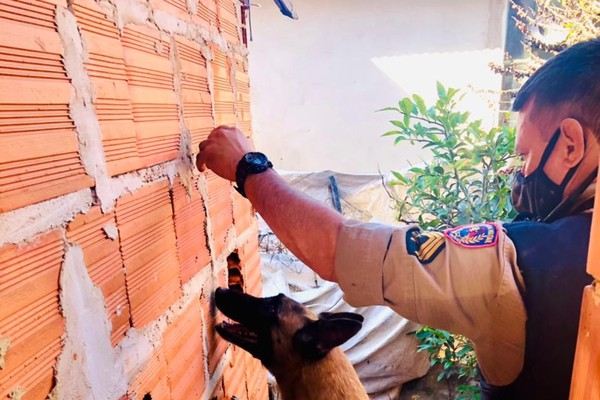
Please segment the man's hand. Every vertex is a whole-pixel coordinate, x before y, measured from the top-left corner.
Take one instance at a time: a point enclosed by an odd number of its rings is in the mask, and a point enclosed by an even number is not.
[[[212,131],[206,140],[202,141],[199,145],[199,153],[196,160],[196,165],[201,172],[208,168],[221,177],[230,181],[235,181],[237,165],[244,155],[253,150],[252,144],[240,130],[234,127],[224,126],[219,126]]]

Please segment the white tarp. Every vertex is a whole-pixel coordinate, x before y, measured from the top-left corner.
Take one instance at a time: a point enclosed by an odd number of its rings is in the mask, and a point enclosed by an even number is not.
[[[387,307],[367,307],[356,309],[348,305],[343,299],[343,294],[337,284],[324,281],[287,251],[267,227],[262,220],[259,227],[261,259],[263,274],[263,292],[266,297],[283,293],[306,305],[316,313],[324,312],[355,311],[366,317],[363,327],[358,334],[342,346],[358,373],[372,399],[380,400],[397,398],[402,384],[426,374],[429,367],[427,353],[416,353],[417,341],[411,333],[417,330],[420,326],[401,317]],[[315,173],[297,173],[278,171],[290,184],[327,205],[333,207],[329,176],[335,177],[343,213],[349,217],[365,221],[374,220],[395,224],[395,212],[388,193],[382,184],[382,177],[378,175],[349,175],[326,171]]]

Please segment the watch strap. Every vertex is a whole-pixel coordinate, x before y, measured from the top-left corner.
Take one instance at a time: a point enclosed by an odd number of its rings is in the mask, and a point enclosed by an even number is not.
[[[238,185],[233,187],[244,197],[247,198],[245,190],[245,184],[246,180],[249,175],[260,174],[273,167],[273,165],[267,158],[264,154],[256,152],[251,152],[244,155],[240,160],[237,165],[236,170],[236,184]],[[255,156],[259,156],[265,160],[262,164],[251,164],[246,160],[249,155]]]

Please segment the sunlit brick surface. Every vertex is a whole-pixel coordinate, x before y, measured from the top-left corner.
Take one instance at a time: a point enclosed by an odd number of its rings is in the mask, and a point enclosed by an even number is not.
[[[219,30],[229,42],[236,44],[240,43],[239,42],[238,19],[238,7],[239,5],[238,0],[217,0],[218,10],[217,8]]]
[[[122,338],[130,327],[129,323],[130,315],[126,291],[124,271],[119,249],[119,238],[110,239],[107,233],[112,227],[116,229],[114,213],[102,214],[99,207],[95,207],[86,214],[77,216],[67,229],[67,240],[71,243],[81,245],[84,256],[84,261],[91,279],[102,291],[107,309],[107,313],[112,325],[112,332],[111,339],[114,346]]]
[[[211,225],[213,241],[214,246],[213,250],[217,256],[222,255],[227,246],[227,238],[229,230],[233,228],[233,210],[231,196],[232,185],[227,181],[220,178],[215,174],[210,172],[207,180],[208,190],[210,194],[208,201],[208,215],[211,220]]]
[[[207,296],[202,296],[200,300],[204,315],[208,316],[205,330],[207,341],[207,352],[209,372],[211,375],[214,374],[216,367],[223,356],[229,344],[217,334],[215,330],[215,324],[223,321],[223,315],[217,312],[214,306],[211,307],[210,298]],[[217,279],[216,286],[221,287],[227,287],[228,282],[226,268],[219,273]]]
[[[235,100],[231,78],[231,61],[224,52],[213,46],[213,58],[212,62],[214,98],[215,122],[217,126],[222,125],[236,125]]]
[[[37,0],[27,1],[7,0],[0,3],[0,149],[0,212],[11,210],[52,198],[93,185],[93,179],[86,175],[78,156],[78,143],[74,125],[69,116],[69,106],[72,90],[62,63],[62,46],[55,25],[55,6],[52,2]]]
[[[246,231],[252,228],[256,229],[256,225],[257,221],[255,215],[254,210],[250,202],[239,194],[236,191],[233,195],[233,207],[234,223],[236,231],[237,236],[240,237],[244,235]]]
[[[210,26],[217,26],[217,0],[198,0],[197,17],[201,22],[201,23],[206,24]]]
[[[197,152],[199,142],[205,139],[214,127],[214,121],[212,113],[212,106],[207,73],[207,63],[201,52],[200,46],[188,40],[181,38],[176,38],[176,42],[178,57],[181,69],[180,73],[183,107],[183,114],[185,123],[190,132],[193,152]]]
[[[235,75],[237,95],[236,100],[236,105],[238,120],[238,127],[247,135],[252,135],[250,96],[250,85],[247,67],[247,61],[240,56],[235,56]]]
[[[108,391],[121,400],[245,399],[264,400],[268,399],[265,369],[246,352],[229,344],[216,333],[215,326],[225,317],[214,310],[213,288],[228,286],[226,258],[231,250],[239,253],[247,292],[260,296],[261,284],[257,243],[257,222],[251,204],[235,192],[231,183],[210,172],[198,173],[188,161],[216,125],[237,125],[251,136],[250,91],[246,54],[239,44],[240,0],[0,0],[0,230],[2,243],[21,242],[0,246],[0,399],[92,398]],[[60,275],[67,246],[81,247],[85,267],[70,285],[91,281],[103,295],[89,294],[98,315],[86,315],[107,329],[95,329],[93,334],[110,334],[111,345],[99,349],[99,341],[90,342],[86,331],[64,321],[79,321],[72,304],[61,303]],[[115,382],[100,382],[84,377],[95,368],[115,370]],[[58,360],[66,340],[82,347]]]
[[[178,179],[172,189],[174,217],[177,240],[177,248],[181,271],[181,278],[183,283],[187,282],[189,279],[210,263],[210,255],[207,242],[206,225],[206,213],[202,199],[196,187],[197,183],[197,177],[191,184],[191,188],[189,193]]]
[[[172,399],[168,381],[168,371],[162,347],[155,351],[143,370],[136,378],[129,388],[127,396],[128,400],[170,400]]]
[[[118,200],[116,213],[121,243],[122,256],[125,267],[128,293],[131,309],[132,322],[135,327],[142,327],[155,319],[180,297],[179,265],[176,250],[176,241],[169,193],[168,182],[162,182],[141,189],[130,195],[124,196]]]
[[[232,355],[230,363],[225,368],[223,377],[225,394],[228,399],[234,397],[242,400],[248,400],[247,383],[245,373],[246,367],[245,360],[246,362],[245,351],[236,346],[232,346]]]
[[[170,379],[169,381],[173,399],[200,399],[205,386],[205,369],[202,328],[201,309],[199,300],[195,298],[179,318],[172,322],[164,334],[163,345]]]
[[[121,44],[119,33],[114,23],[106,20],[105,15],[93,0],[75,0],[73,8],[84,40],[88,50],[89,58],[84,64],[95,90],[95,98],[94,105],[102,133],[102,140],[109,174],[115,175],[141,168],[141,162],[137,151],[135,127],[133,121],[132,107],[127,82],[127,75],[123,58],[123,48]]]
[[[64,325],[59,306],[59,275],[63,254],[63,248],[60,231],[53,231],[37,239],[34,243],[21,247],[10,245],[0,248],[0,340],[9,340],[10,344],[5,358],[5,366],[0,371],[0,399],[8,398],[9,393],[16,389],[24,390],[27,394],[26,399],[46,399],[53,386],[53,369],[61,349],[61,337],[64,332]]]
[[[138,150],[143,166],[149,166],[176,158],[178,153],[180,135],[177,102],[174,90],[173,69],[170,59],[171,40],[150,28],[129,25],[124,28],[122,40],[124,51],[124,56],[132,105],[132,109],[137,139]]]

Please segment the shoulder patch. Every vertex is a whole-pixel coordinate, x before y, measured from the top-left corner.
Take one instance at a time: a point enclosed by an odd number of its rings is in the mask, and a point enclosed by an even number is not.
[[[423,264],[427,264],[433,261],[445,247],[445,241],[443,232],[427,231],[423,232],[417,229],[412,229],[407,232],[407,249],[410,254],[416,256],[419,261]]]
[[[469,248],[479,248],[495,246],[498,240],[498,226],[494,223],[479,223],[481,224],[467,225],[445,230],[444,235],[453,243],[459,246]]]

